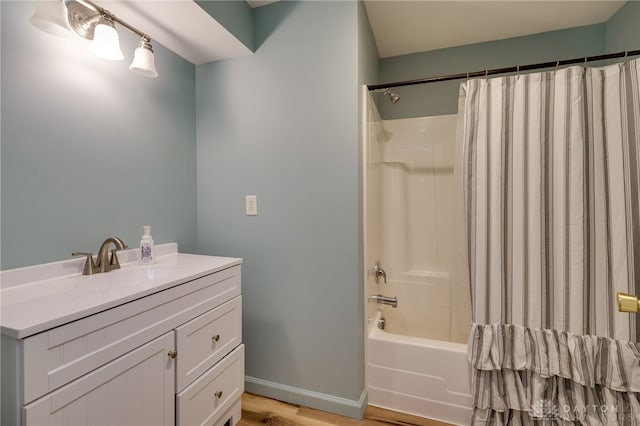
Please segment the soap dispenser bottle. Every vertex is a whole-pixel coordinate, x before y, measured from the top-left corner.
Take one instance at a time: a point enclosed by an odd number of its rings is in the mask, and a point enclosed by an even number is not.
[[[140,264],[151,264],[155,263],[154,242],[152,237],[150,234],[151,226],[143,226],[144,234],[141,239],[140,244]]]

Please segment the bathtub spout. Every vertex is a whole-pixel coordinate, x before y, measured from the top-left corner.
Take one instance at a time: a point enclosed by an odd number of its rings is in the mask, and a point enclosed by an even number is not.
[[[379,329],[384,330],[385,330],[386,325],[386,321],[385,318],[381,317],[378,320],[377,325]]]
[[[381,304],[389,305],[396,309],[398,302],[396,297],[392,297],[381,295],[370,295],[368,298],[369,301],[372,301]]]

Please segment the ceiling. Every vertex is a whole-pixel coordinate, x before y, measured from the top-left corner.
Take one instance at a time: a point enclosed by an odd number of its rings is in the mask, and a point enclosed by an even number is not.
[[[625,0],[528,0],[470,1],[454,0],[442,1],[420,0],[364,0],[365,5],[380,57],[383,58],[531,34],[604,22],[623,6]],[[194,64],[198,64],[253,54],[250,50],[192,0],[95,0],[115,14],[148,34],[152,39],[168,48]],[[278,0],[246,0],[251,7],[260,7]]]
[[[589,1],[577,0],[536,1],[522,0],[500,1],[414,1],[392,0],[364,0],[365,5],[380,57],[383,58],[488,41],[496,40],[580,26],[605,22],[625,4],[624,0]]]

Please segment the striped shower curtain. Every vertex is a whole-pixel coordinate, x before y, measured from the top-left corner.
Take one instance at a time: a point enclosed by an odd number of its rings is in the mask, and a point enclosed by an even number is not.
[[[554,71],[490,79],[473,79],[460,85],[458,141],[461,146],[461,163],[473,320],[469,344],[474,408],[473,424],[537,424],[640,425],[640,346],[635,342],[635,315],[616,312],[616,292],[636,293],[640,270],[640,59],[601,68],[571,67]]]

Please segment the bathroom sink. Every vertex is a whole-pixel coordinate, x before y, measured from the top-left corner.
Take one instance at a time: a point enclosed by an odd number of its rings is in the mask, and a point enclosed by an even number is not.
[[[2,288],[0,292],[0,330],[2,334],[19,338],[45,330],[148,295],[201,277],[241,263],[242,259],[177,253],[177,244],[166,244],[169,248],[158,245],[156,249],[160,248],[157,263],[150,265],[141,265],[136,263],[136,250],[124,251],[121,256],[121,268],[113,271],[91,275],[81,275],[82,262],[77,259],[14,270],[2,271]],[[73,262],[74,273],[69,274],[69,262]]]
[[[147,265],[139,265],[137,264],[127,265],[118,270],[113,271],[114,279],[121,283],[125,281],[129,283],[134,282],[160,280],[170,276],[178,271],[178,265],[174,262],[172,263],[158,263]]]

